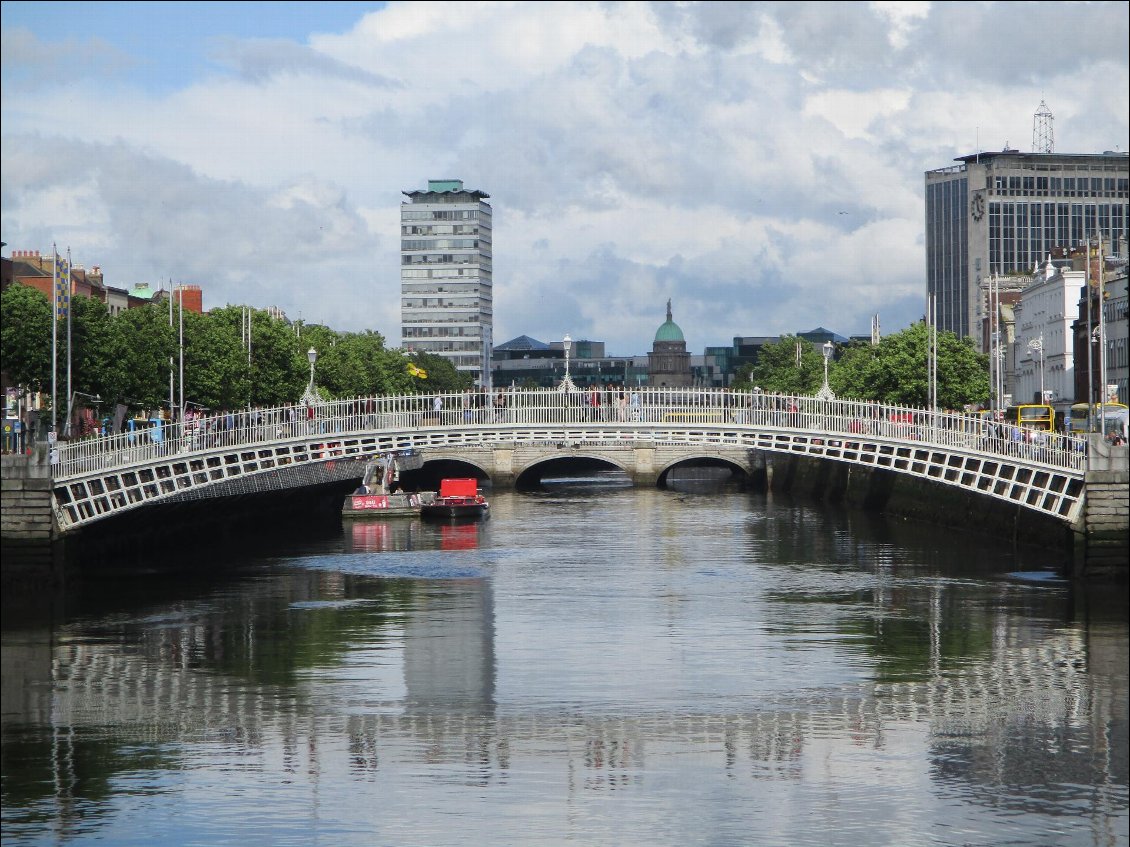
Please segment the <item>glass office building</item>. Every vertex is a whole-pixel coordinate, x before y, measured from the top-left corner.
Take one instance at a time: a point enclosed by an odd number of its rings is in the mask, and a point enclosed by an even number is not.
[[[1030,274],[1037,261],[1042,261],[1055,247],[1074,247],[1101,233],[1105,244],[1117,246],[1130,221],[1130,158],[1126,153],[1081,154],[1025,153],[1008,149],[956,158],[958,164],[926,173],[925,200],[927,292],[934,295],[939,328],[982,341],[982,322],[988,312],[986,293],[991,276]]]
[[[492,287],[492,210],[485,192],[463,188],[462,180],[429,180],[427,190],[404,191],[407,199],[401,206],[401,347],[440,356],[450,360],[457,370],[474,374],[477,386],[490,387],[493,314]]]

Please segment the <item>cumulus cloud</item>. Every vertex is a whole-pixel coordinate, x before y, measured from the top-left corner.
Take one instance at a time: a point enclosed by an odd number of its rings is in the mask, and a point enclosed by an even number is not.
[[[736,335],[774,335],[823,325],[845,335],[868,332],[873,313],[892,331],[920,318],[924,302],[923,174],[981,146],[1024,145],[1041,98],[1056,112],[1058,149],[1091,152],[1127,146],[1127,6],[1119,3],[1026,5],[885,3],[412,3],[391,3],[342,32],[311,35],[306,41],[225,39],[212,45],[219,67],[177,90],[141,96],[136,86],[51,77],[35,56],[52,47],[49,34],[25,35],[10,57],[5,29],[2,184],[4,240],[14,248],[41,248],[71,238],[77,261],[101,265],[116,285],[171,277],[204,286],[206,303],[274,305],[342,329],[376,328],[394,341],[399,337],[399,209],[403,191],[424,187],[429,178],[457,178],[490,194],[494,209],[495,337],[592,338],[618,353],[646,353],[669,296],[692,351],[727,343]],[[1096,34],[1087,52],[1054,43],[1069,24]],[[78,97],[86,105],[82,122],[57,120]]]

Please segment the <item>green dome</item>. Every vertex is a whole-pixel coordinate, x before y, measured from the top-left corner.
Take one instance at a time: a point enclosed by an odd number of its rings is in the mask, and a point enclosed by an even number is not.
[[[667,299],[666,322],[660,326],[656,333],[654,340],[656,342],[676,342],[685,343],[683,332],[678,325],[673,322],[672,313],[671,300]]]
[[[683,333],[679,326],[671,320],[668,320],[660,326],[655,335],[654,342],[685,342]]]

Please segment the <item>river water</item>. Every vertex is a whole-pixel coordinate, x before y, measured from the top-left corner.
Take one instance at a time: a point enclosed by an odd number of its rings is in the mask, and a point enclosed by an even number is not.
[[[686,484],[673,491],[637,490],[596,477],[553,482],[537,493],[493,492],[493,517],[483,525],[435,526],[412,520],[356,522],[192,576],[145,575],[87,583],[50,622],[6,623],[3,634],[3,845],[815,845],[1127,845],[1128,841],[1127,624],[1124,590],[1081,593],[1045,571],[1038,551],[1019,555],[988,540],[787,499]]]

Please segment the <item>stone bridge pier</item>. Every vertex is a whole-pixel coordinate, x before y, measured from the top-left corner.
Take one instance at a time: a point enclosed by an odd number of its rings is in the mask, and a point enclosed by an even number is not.
[[[513,487],[524,474],[537,472],[538,466],[551,461],[572,459],[603,462],[624,472],[638,487],[656,487],[669,470],[680,463],[707,460],[726,464],[751,476],[766,470],[766,462],[761,452],[742,447],[666,444],[662,442],[577,440],[537,444],[505,443],[482,447],[438,448],[424,451],[425,462],[444,460],[462,462],[474,466],[497,487]]]

